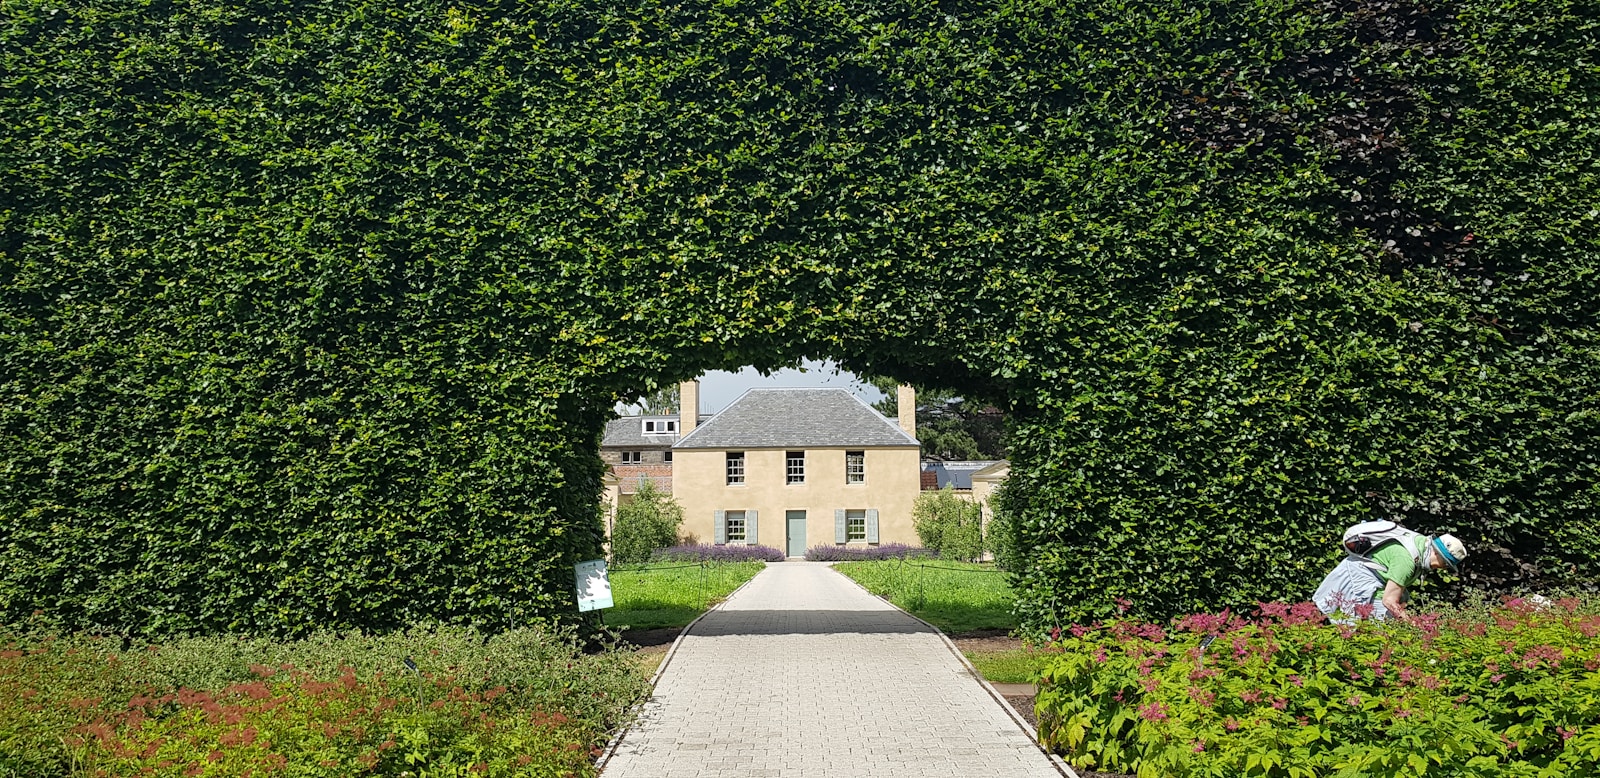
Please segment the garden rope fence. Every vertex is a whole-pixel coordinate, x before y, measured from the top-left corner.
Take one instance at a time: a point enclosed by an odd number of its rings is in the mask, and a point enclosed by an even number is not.
[[[897,588],[904,590],[905,576],[905,568],[909,565],[917,568],[916,577],[916,593],[913,599],[908,594],[908,603],[912,610],[921,609],[926,605],[925,584],[925,570],[933,569],[967,573],[994,574],[1007,572],[998,568],[991,569],[955,567],[947,565],[931,564],[920,558],[916,558],[909,560],[905,557],[900,557],[897,575],[900,584]]]

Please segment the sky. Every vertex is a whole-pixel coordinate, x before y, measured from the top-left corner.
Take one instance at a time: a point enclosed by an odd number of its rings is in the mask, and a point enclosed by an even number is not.
[[[839,369],[833,362],[808,360],[802,364],[802,370],[788,369],[777,371],[769,376],[762,376],[753,368],[747,367],[738,372],[713,371],[701,376],[701,413],[717,413],[750,388],[805,387],[843,388],[849,390],[870,404],[882,399],[884,395],[874,387],[863,382],[852,373]]]
[[[852,373],[840,369],[830,361],[808,360],[802,363],[801,369],[787,369],[776,371],[768,376],[763,376],[750,366],[736,372],[724,371],[708,372],[700,377],[700,413],[713,414],[719,412],[750,388],[797,387],[823,387],[847,389],[870,404],[882,399],[884,395],[874,387],[863,382]],[[627,406],[618,404],[618,412],[623,414],[634,412]]]

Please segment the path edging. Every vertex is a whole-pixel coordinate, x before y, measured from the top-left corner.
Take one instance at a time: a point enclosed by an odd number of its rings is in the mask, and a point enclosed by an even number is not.
[[[651,693],[639,706],[641,710],[654,695],[654,690],[683,641],[696,624],[714,611],[720,609],[723,605],[764,571],[765,567],[716,603],[698,616],[682,629],[669,648],[665,656],[650,680]],[[637,715],[611,738],[602,754],[595,764],[597,775],[602,774],[605,767],[625,737],[634,727],[638,719]]]
[[[1028,737],[1030,742],[1044,754],[1053,766],[1067,778],[1081,778],[1073,769],[1057,755],[1044,748],[1039,741],[1037,732],[982,675],[944,632],[928,622],[901,608],[885,597],[875,594],[849,576],[839,572],[830,565],[831,570],[859,588],[928,628],[936,635],[967,671],[984,689],[993,701],[997,703]]]

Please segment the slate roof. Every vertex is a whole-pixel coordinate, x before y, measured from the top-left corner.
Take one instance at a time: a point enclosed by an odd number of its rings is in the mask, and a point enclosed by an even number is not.
[[[643,433],[643,423],[644,419],[669,420],[679,420],[678,415],[651,415],[649,416],[624,416],[609,421],[606,426],[601,445],[606,448],[617,447],[627,447],[631,448],[650,447],[667,448],[678,440],[678,433],[656,434],[647,435]],[[709,417],[701,416],[702,421]]]
[[[985,461],[923,461],[922,468],[924,473],[932,473],[936,480],[935,489],[941,489],[948,485],[955,489],[971,490],[972,486],[972,476],[979,471],[995,464],[1000,460],[989,460]]]
[[[919,446],[918,442],[849,391],[838,388],[774,388],[749,390],[724,409],[679,441],[673,448],[696,449],[822,448]]]

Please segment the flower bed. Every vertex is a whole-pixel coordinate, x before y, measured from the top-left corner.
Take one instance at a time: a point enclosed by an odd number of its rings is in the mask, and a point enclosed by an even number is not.
[[[1063,652],[1043,669],[1037,703],[1042,741],[1079,767],[1153,776],[1594,776],[1600,757],[1600,615],[1594,604],[1569,599],[1542,605],[1514,599],[1498,607],[1423,614],[1410,624],[1366,622],[1350,627],[1326,625],[1312,605],[1264,604],[1250,621],[1231,614],[1188,616],[1167,627],[1122,621],[1058,633],[1052,648]]]
[[[0,634],[0,775],[164,775],[245,776],[281,773],[302,776],[399,775],[404,774],[514,776],[593,775],[597,751],[649,688],[644,676],[621,652],[585,656],[566,635],[525,628],[489,637],[467,629],[440,629],[376,637],[323,634],[299,642],[207,637],[123,651],[121,641]]]
[[[809,561],[880,561],[890,559],[913,558],[930,558],[936,555],[926,549],[898,543],[888,543],[875,546],[819,545],[809,548],[804,558]]]
[[[758,561],[767,562],[780,562],[785,560],[785,553],[776,548],[760,545],[735,545],[685,544],[654,550],[651,555],[651,562],[686,562],[697,561],[742,562]]]

